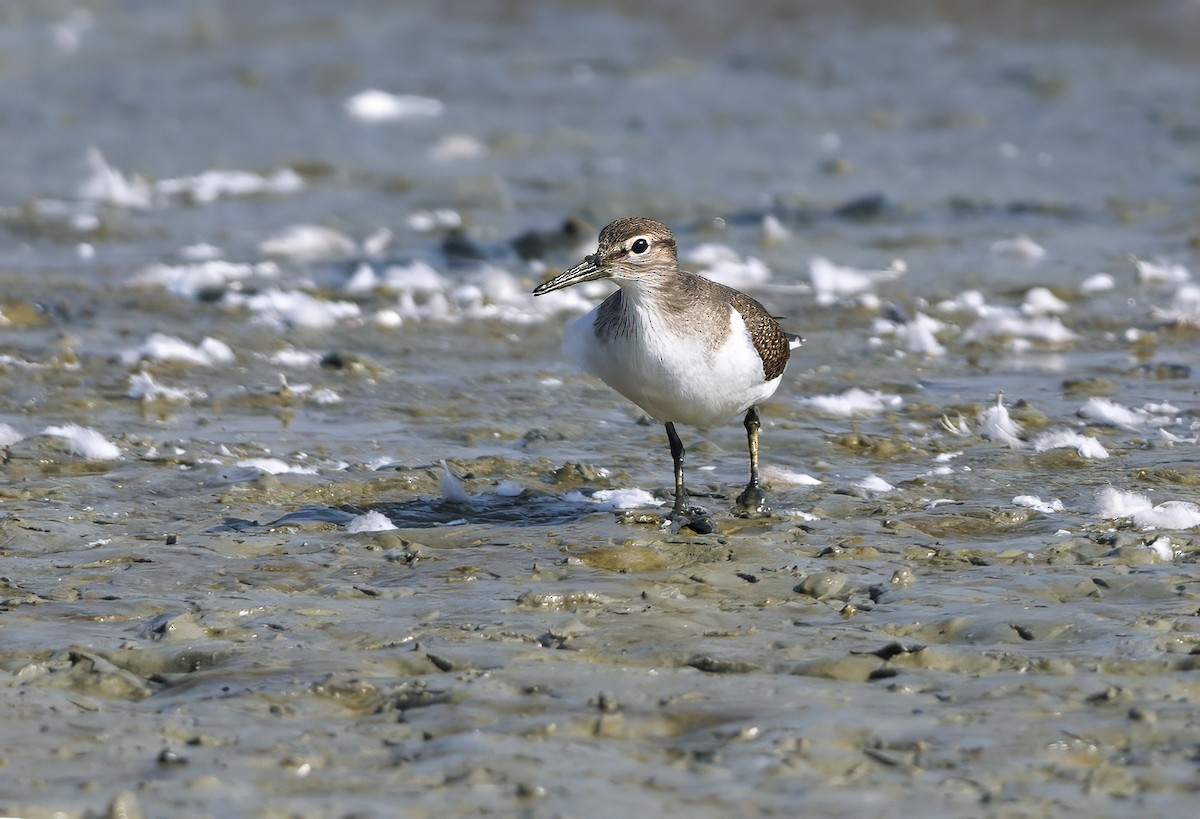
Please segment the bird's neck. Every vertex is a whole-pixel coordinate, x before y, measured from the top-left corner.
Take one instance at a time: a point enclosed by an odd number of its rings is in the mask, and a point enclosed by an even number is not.
[[[636,279],[617,280],[622,296],[622,307],[626,310],[636,312],[651,312],[667,316],[685,314],[695,304],[691,297],[690,274],[681,272],[670,276],[640,277]]]

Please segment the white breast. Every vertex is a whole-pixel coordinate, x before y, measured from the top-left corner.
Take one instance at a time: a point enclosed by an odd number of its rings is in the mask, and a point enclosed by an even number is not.
[[[782,378],[765,381],[761,359],[750,340],[745,324],[736,310],[729,310],[729,332],[723,343],[714,350],[701,339],[671,331],[653,312],[634,306],[634,332],[603,340],[595,336],[594,325],[598,308],[566,324],[562,350],[567,357],[600,378],[659,422],[676,422],[704,428],[724,422],[772,396]]]

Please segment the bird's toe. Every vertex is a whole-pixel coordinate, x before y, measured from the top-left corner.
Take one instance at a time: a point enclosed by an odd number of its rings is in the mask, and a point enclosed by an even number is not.
[[[747,516],[751,515],[769,513],[771,510],[767,503],[766,493],[756,484],[749,484],[736,499],[736,510],[738,514]]]
[[[685,507],[685,508],[673,510],[670,515],[664,518],[664,524],[670,527],[672,533],[676,534],[686,528],[697,534],[709,534],[715,530],[715,525],[705,510],[699,507]]]

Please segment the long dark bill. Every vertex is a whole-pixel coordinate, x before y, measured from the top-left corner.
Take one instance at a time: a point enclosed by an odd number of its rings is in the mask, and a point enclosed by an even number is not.
[[[537,296],[585,282],[603,278],[608,275],[602,268],[597,265],[595,255],[585,257],[581,263],[567,270],[533,290],[533,295]]]

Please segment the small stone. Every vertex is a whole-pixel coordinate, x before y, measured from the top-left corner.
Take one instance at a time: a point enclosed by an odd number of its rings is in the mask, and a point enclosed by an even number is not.
[[[817,572],[805,578],[799,585],[795,587],[795,591],[818,600],[823,600],[835,596],[844,589],[846,582],[844,576],[831,572]]]
[[[110,805],[106,815],[111,819],[143,819],[144,815],[140,808],[136,795],[132,791],[124,790],[117,794]]]
[[[164,748],[160,753],[157,760],[160,765],[166,766],[185,765],[189,760],[185,757],[183,757],[174,751],[168,748]]]
[[[1151,709],[1138,706],[1134,706],[1129,709],[1128,716],[1131,721],[1139,722],[1147,724],[1155,724],[1158,720],[1157,712]]]

